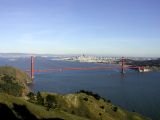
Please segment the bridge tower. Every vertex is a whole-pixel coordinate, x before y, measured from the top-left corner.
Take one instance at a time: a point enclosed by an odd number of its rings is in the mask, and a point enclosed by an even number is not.
[[[122,57],[121,60],[121,73],[124,74],[124,57]]]
[[[34,56],[31,56],[31,79],[34,80],[34,71],[35,73],[34,66]]]

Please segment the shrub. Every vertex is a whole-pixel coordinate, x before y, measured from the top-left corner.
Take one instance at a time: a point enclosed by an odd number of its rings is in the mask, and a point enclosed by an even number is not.
[[[88,101],[88,98],[85,97],[83,100]]]
[[[72,110],[71,114],[75,114],[74,110],[73,112]]]
[[[108,103],[111,103],[111,100],[107,100]]]
[[[100,106],[101,109],[104,109],[104,106]]]
[[[33,92],[29,92],[27,96],[29,97],[29,101],[35,101],[35,97]]]
[[[37,93],[37,103],[40,105],[44,105],[44,99],[41,95],[39,91]]]
[[[55,108],[57,101],[56,103],[56,99],[55,96],[51,95],[47,95],[46,100],[47,110],[49,110],[51,108]]]
[[[114,106],[116,107],[113,107],[113,111],[116,112],[117,112],[118,108],[119,107]]]
[[[11,95],[16,96],[18,97],[22,95],[23,91],[24,88],[17,83],[8,82],[4,82],[6,83],[0,84],[1,91],[0,89],[0,91],[3,92],[4,92]]]
[[[88,95],[93,96],[96,100],[105,99],[103,98],[99,95],[90,91],[81,90],[78,92],[76,93],[84,93]]]

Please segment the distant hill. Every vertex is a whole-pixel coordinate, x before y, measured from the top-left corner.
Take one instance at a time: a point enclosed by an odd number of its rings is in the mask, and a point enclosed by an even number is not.
[[[160,59],[152,60],[140,60],[142,61],[136,60],[131,60],[127,59],[126,61],[125,59],[125,63],[129,65],[138,66],[147,66],[151,67],[155,66],[156,67],[160,67]]]
[[[22,96],[26,95],[29,91],[27,84],[27,83],[32,82],[30,77],[24,72],[16,68],[15,68],[8,66],[3,66],[1,67],[0,68],[0,92],[2,92],[10,94],[16,96]]]

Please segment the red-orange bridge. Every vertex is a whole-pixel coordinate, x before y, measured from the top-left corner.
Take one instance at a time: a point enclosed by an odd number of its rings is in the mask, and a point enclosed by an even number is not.
[[[63,66],[63,68],[59,68],[45,69],[36,69],[34,68],[35,60],[35,59],[32,55],[31,58],[31,69],[26,71],[29,72],[30,72],[31,78],[34,79],[34,74],[38,72],[38,73],[49,72],[61,72],[65,71],[69,70],[67,71],[76,70],[108,70],[119,69],[122,74],[124,73],[124,70],[129,69],[145,70],[144,69],[144,67],[140,66],[127,66],[123,63],[126,63],[124,62],[125,60],[123,56],[121,59],[121,65],[119,66],[108,66],[92,67],[68,67],[64,68]]]

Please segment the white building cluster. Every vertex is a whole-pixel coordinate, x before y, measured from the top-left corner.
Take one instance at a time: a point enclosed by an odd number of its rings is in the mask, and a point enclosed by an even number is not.
[[[110,57],[106,57],[92,56],[88,56],[82,55],[80,56],[75,56],[67,58],[65,58],[65,60],[74,61],[82,62],[97,63],[108,63],[112,64],[113,63],[120,58]]]

